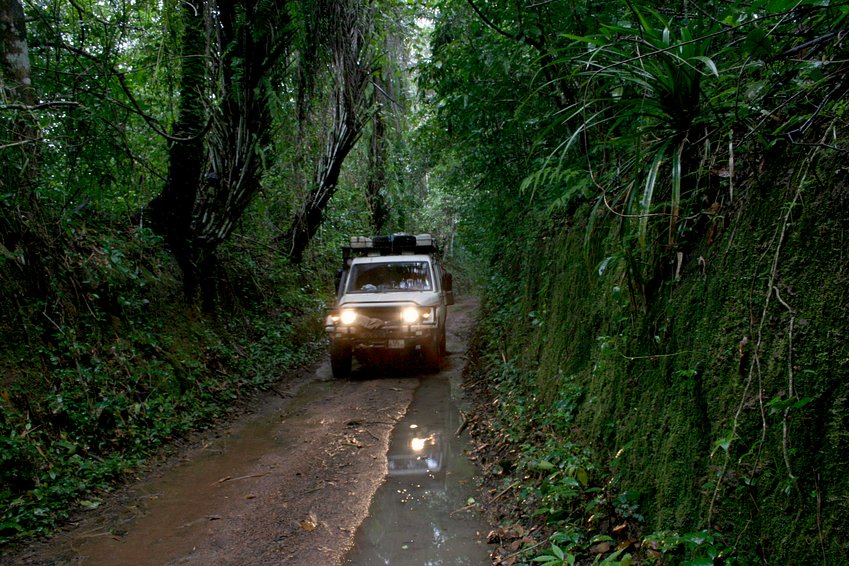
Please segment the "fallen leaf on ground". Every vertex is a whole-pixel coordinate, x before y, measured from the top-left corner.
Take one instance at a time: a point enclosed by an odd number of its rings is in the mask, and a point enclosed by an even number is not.
[[[503,526],[491,531],[488,535],[488,541],[490,544],[507,541],[523,537],[525,533],[524,529],[521,525],[517,524],[512,526]]]
[[[318,522],[315,514],[311,512],[307,518],[300,522],[300,527],[304,530],[309,532],[316,529],[318,525]]]

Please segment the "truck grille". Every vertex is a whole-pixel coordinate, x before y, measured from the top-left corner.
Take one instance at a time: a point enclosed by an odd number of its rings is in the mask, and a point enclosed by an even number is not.
[[[382,320],[389,325],[401,325],[401,309],[398,307],[357,307],[356,311],[359,315]]]

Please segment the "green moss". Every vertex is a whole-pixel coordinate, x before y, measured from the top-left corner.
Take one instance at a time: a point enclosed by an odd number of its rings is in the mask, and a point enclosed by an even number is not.
[[[574,424],[552,431],[591,449],[594,466],[614,488],[637,495],[645,531],[711,529],[743,556],[762,556],[775,563],[802,563],[815,556],[836,564],[849,555],[849,544],[840,533],[849,532],[849,482],[844,471],[849,463],[849,272],[845,239],[849,221],[843,210],[846,190],[833,163],[819,163],[821,183],[808,180],[796,198],[799,177],[763,177],[739,192],[734,206],[725,208],[722,229],[680,248],[683,261],[679,268],[675,250],[668,250],[670,268],[660,271],[646,302],[638,293],[629,294],[624,245],[612,237],[588,259],[584,247],[586,233],[579,220],[588,218],[589,208],[577,212],[577,225],[553,234],[545,227],[519,252],[524,261],[518,280],[522,293],[518,316],[525,331],[501,334],[522,369],[532,375],[530,395],[548,404],[555,403],[566,380],[583,392]]]

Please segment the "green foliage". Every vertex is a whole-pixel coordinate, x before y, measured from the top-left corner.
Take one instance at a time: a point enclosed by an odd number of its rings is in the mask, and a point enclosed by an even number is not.
[[[540,403],[530,374],[512,363],[490,358],[491,367],[498,409],[491,433],[501,446],[499,452],[505,454],[517,453],[515,461],[503,461],[500,481],[507,489],[516,486],[517,504],[528,513],[528,520],[543,524],[545,531],[551,532],[549,549],[540,551],[538,546],[527,547],[520,553],[524,558],[521,564],[575,564],[594,556],[597,564],[631,564],[631,556],[624,548],[608,552],[597,545],[617,542],[604,532],[605,526],[622,521],[641,523],[644,518],[637,512],[638,506],[632,493],[615,491],[616,487],[594,464],[589,450],[577,443],[567,440],[573,433],[584,392],[573,376],[560,376],[559,397],[551,403]],[[591,517],[586,527],[578,527],[587,517]]]
[[[79,9],[67,1],[52,1],[26,4],[30,19],[28,26],[33,82],[41,100],[50,102],[36,112],[42,137],[37,189],[45,205],[62,214],[85,209],[107,210],[126,215],[133,214],[157,192],[165,169],[166,146],[162,138],[152,134],[144,118],[161,125],[168,123],[175,68],[167,36],[175,22],[170,18],[170,2],[162,3],[161,9],[142,3],[121,6],[111,3],[99,5],[79,4]],[[91,18],[99,18],[98,25],[90,25]]]
[[[550,548],[545,552],[538,555],[529,562],[533,564],[540,564],[550,566],[574,566],[582,555],[587,555],[592,545],[612,541],[611,537],[599,536],[587,541],[579,529],[573,529],[565,532],[558,532],[552,535]],[[591,563],[600,565],[619,566],[630,566],[633,562],[633,557],[622,549],[614,552],[604,557],[597,555]]]
[[[104,492],[167,442],[229,414],[243,398],[278,381],[286,370],[307,364],[324,350],[318,345],[320,313],[324,311],[324,278],[309,283],[263,246],[226,250],[222,268],[233,286],[221,288],[229,298],[218,317],[202,317],[183,299],[175,268],[158,239],[145,229],[127,234],[103,224],[73,222],[60,240],[61,264],[51,266],[52,285],[44,302],[18,297],[19,312],[5,310],[0,329],[6,338],[0,356],[0,365],[8,371],[0,390],[0,535],[2,542],[48,533],[76,509],[97,506]],[[7,284],[15,285],[14,266],[5,266],[0,273]]]
[[[650,549],[650,557],[658,563],[672,561],[683,566],[710,566],[719,561],[726,564],[737,564],[744,563],[731,556],[733,550],[726,548],[717,534],[706,531],[679,534],[675,532],[665,531],[650,534],[644,538],[643,544]]]
[[[796,142],[839,115],[842,104],[833,94],[843,89],[837,74],[811,70],[821,68],[818,56],[841,68],[837,45],[827,40],[846,17],[845,8],[811,4],[787,5],[772,3],[744,7],[712,3],[699,12],[654,9],[637,2],[603,5],[593,25],[564,25],[557,40],[548,40],[555,58],[544,65],[543,71],[562,73],[559,82],[575,82],[578,95],[566,105],[549,110],[537,106],[542,89],[532,90],[511,125],[536,125],[534,151],[523,186],[529,189],[530,199],[543,197],[559,206],[577,199],[598,199],[593,227],[604,221],[616,223],[624,249],[639,244],[640,254],[626,253],[632,293],[645,303],[652,279],[664,274],[662,249],[688,250],[699,224],[718,207],[734,202],[735,155],[775,145],[784,139]],[[805,52],[803,39],[797,33],[799,23],[817,54]],[[793,59],[792,54],[807,53],[802,59]],[[815,97],[820,106],[808,104]],[[539,120],[540,109],[547,118]],[[820,89],[816,96],[810,88]]]
[[[683,205],[699,202],[704,187],[693,181],[701,160],[711,159],[712,137],[730,128],[732,109],[729,104],[729,76],[720,72],[714,58],[723,56],[713,40],[716,26],[706,28],[689,20],[675,26],[656,12],[628,3],[634,22],[603,23],[597,34],[585,38],[566,34],[585,50],[567,49],[568,60],[584,69],[580,75],[585,96],[563,126],[576,132],[558,148],[563,153],[569,152],[579,139],[588,137],[606,145],[606,156],[594,171],[601,183],[612,187],[598,197],[606,206],[597,208],[599,214],[606,215],[611,211],[621,215],[623,245],[628,246],[634,240],[639,242],[643,262],[628,259],[630,267],[642,279],[653,274],[650,241],[650,220],[659,216],[669,218],[668,246],[676,245]],[[562,162],[568,158],[563,154],[558,161]],[[553,166],[547,163],[542,170]]]

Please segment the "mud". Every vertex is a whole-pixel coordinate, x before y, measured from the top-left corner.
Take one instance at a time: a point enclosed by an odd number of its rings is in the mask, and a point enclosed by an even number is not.
[[[353,547],[354,536],[369,511],[373,497],[387,475],[387,455],[392,431],[405,415],[417,389],[422,385],[418,398],[431,386],[456,390],[476,303],[468,300],[452,307],[448,330],[448,357],[444,372],[424,375],[414,370],[359,369],[352,380],[333,380],[328,363],[305,375],[281,379],[274,392],[257,401],[256,410],[217,430],[199,435],[176,456],[130,485],[106,496],[100,508],[86,513],[53,537],[1,557],[2,564],[99,564],[340,565]],[[461,452],[452,449],[434,480],[458,479],[449,490],[428,483],[428,502],[453,497],[444,512],[468,524],[475,505],[467,506],[474,482]],[[484,564],[461,556],[479,550],[486,556],[486,549],[481,540],[482,523],[467,533],[454,526],[439,527],[439,532],[468,541],[469,547],[457,547],[457,557],[424,562],[397,560],[380,564]],[[456,444],[451,428],[459,421],[445,394],[438,394],[438,407],[412,406],[409,424],[433,427],[423,419],[428,414],[445,422],[440,435]],[[397,537],[383,542],[396,547]],[[420,496],[410,493],[408,503]],[[427,535],[436,541],[436,530]]]

